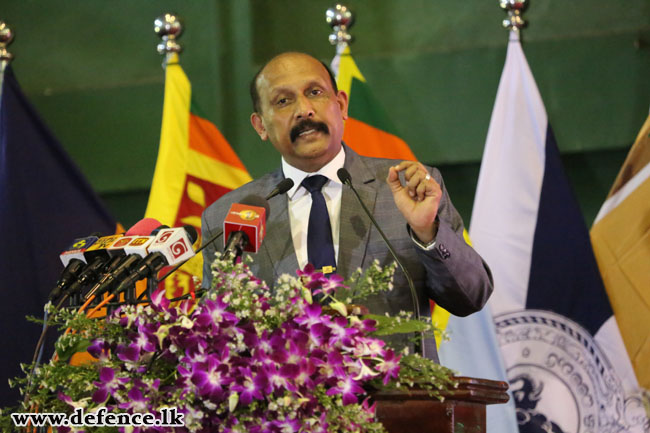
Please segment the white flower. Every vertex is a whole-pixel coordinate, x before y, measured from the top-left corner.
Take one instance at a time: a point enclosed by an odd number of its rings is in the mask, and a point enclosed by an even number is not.
[[[182,316],[180,322],[180,326],[186,329],[190,329],[194,326],[194,322],[188,317],[186,316]]]

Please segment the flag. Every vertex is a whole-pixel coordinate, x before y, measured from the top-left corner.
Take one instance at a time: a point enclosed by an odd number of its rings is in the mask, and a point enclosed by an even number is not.
[[[477,250],[490,266],[494,277],[495,289],[489,303],[494,319],[499,343],[515,402],[520,431],[587,432],[643,432],[648,428],[636,380],[622,342],[594,257],[587,229],[562,167],[559,152],[538,90],[522,49],[516,32],[512,32],[486,141],[471,220],[470,235]]]
[[[3,331],[0,341],[3,356],[0,365],[0,406],[14,405],[19,397],[17,390],[9,390],[7,379],[21,375],[19,363],[29,363],[41,331],[41,325],[26,322],[25,315],[43,318],[43,308],[63,268],[58,256],[75,238],[84,237],[96,231],[108,236],[116,231],[116,223],[63,148],[43,122],[22,92],[11,68],[7,67],[2,81],[0,111],[0,231],[3,237],[3,246],[0,250],[0,327]]]
[[[345,125],[343,140],[360,154],[373,157],[412,160],[416,159],[406,142],[397,135],[396,129],[373,95],[366,81],[352,57],[348,45],[338,46],[337,53],[331,64],[337,78],[338,88],[349,94],[349,117]],[[448,332],[450,339],[442,342],[442,332],[435,334],[439,357],[442,364],[464,375],[505,381],[506,377],[496,340],[491,318],[487,309],[465,318],[451,316],[449,312],[430,301],[432,323],[437,329]],[[504,433],[517,432],[513,403],[487,406],[486,423],[489,430]],[[468,356],[470,350],[474,351],[477,356]],[[471,244],[465,230],[465,240]]]
[[[339,46],[337,53],[332,62],[332,69],[336,76],[338,88],[346,92],[349,96],[348,118],[345,124],[343,141],[361,155],[372,157],[406,160],[417,160],[406,142],[399,137],[392,122],[374,96],[352,57],[348,46],[344,44]]]
[[[438,342],[438,353],[441,364],[446,366],[458,372],[462,376],[468,376],[503,381],[507,381],[505,366],[496,337],[496,332],[491,312],[487,306],[478,312],[466,317],[452,316],[440,307],[436,306],[434,312],[434,320],[445,311],[447,318],[445,331],[449,335],[449,339]],[[514,401],[511,394],[508,403],[486,406],[486,429],[491,432],[508,433],[514,433],[518,432]],[[466,232],[466,241],[471,244]]]
[[[163,224],[174,227],[188,224],[194,226],[200,234],[202,211],[210,204],[226,193],[250,181],[251,177],[234,151],[215,125],[201,116],[198,107],[192,102],[190,82],[178,62],[178,56],[173,54],[166,66],[165,91],[160,143],[158,155],[145,217],[155,218]],[[169,296],[178,296],[187,292],[191,288],[198,288],[202,272],[202,255],[198,254],[164,282]]]
[[[650,115],[642,128],[620,171],[616,180],[591,229],[591,237],[594,251],[607,292],[628,354],[640,385],[644,388],[650,389]]]

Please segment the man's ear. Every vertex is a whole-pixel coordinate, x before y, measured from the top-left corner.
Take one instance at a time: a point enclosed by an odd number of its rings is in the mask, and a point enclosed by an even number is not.
[[[339,90],[337,94],[337,101],[339,105],[342,114],[342,118],[345,120],[349,119],[348,118],[348,104],[349,100],[348,96],[346,92],[342,90]]]
[[[250,120],[253,127],[256,131],[260,137],[262,141],[266,141],[268,138],[268,134],[264,125],[262,117],[256,112],[251,114]]]

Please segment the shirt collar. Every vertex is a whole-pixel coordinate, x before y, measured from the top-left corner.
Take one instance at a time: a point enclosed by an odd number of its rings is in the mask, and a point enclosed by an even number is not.
[[[282,170],[285,178],[291,178],[294,182],[294,186],[286,193],[291,200],[300,187],[302,182],[306,177],[318,174],[323,175],[333,182],[340,184],[342,184],[338,178],[337,171],[344,166],[345,160],[345,153],[342,145],[341,148],[337,155],[328,163],[316,172],[313,173],[305,172],[291,165],[282,157]]]

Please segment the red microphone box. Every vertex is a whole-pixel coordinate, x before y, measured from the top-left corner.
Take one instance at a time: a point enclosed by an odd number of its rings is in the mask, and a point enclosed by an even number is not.
[[[244,251],[257,253],[262,243],[265,233],[266,209],[262,207],[233,203],[224,221],[224,246],[226,245],[231,233],[241,231],[248,235],[249,243],[245,246]]]

